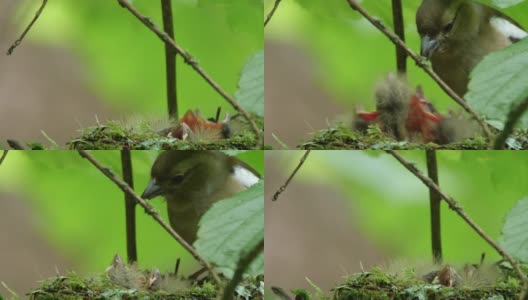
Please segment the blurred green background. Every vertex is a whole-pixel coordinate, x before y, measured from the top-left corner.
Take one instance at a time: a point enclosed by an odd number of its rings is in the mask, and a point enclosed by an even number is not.
[[[307,133],[326,127],[333,121],[345,115],[349,121],[356,107],[361,106],[366,110],[374,110],[374,87],[389,71],[396,72],[395,48],[392,42],[349,6],[346,0],[292,0],[282,1],[274,16],[265,29],[266,57],[266,98],[267,120],[267,143],[278,146],[270,133],[274,133],[291,147],[308,137]],[[407,61],[409,81],[412,86],[421,85],[427,98],[442,112],[452,111],[463,111],[411,60]],[[416,29],[415,14],[421,0],[403,0],[406,42],[415,52],[420,53],[419,36]],[[364,0],[359,1],[368,13],[381,20],[383,24],[392,29],[391,0]],[[517,5],[501,10],[528,29],[528,0]],[[271,9],[274,0],[265,0],[265,13]],[[294,92],[290,92],[291,86],[290,82],[296,82]],[[284,109],[288,102],[296,103]],[[302,112],[298,114],[291,114],[291,110]]]
[[[383,152],[373,151],[312,151],[306,162],[278,203],[267,202],[266,217],[279,219],[278,214],[298,214],[304,217],[294,220],[283,218],[272,223],[266,232],[266,240],[270,250],[266,254],[266,274],[269,284],[289,288],[302,287],[311,288],[304,278],[310,279],[327,291],[341,281],[346,274],[360,271],[362,266],[367,270],[371,267],[399,259],[410,261],[431,261],[429,202],[429,189],[391,156]],[[507,213],[519,200],[528,195],[528,153],[505,151],[438,151],[439,180],[442,190],[455,199],[478,225],[495,240],[499,238],[504,219]],[[498,262],[500,256],[454,212],[442,201],[441,224],[444,261],[451,264],[478,263],[481,253],[486,252],[486,263]],[[281,151],[266,154],[267,176],[283,177],[274,181],[266,179],[270,195],[294,168],[303,152],[299,151]],[[404,156],[425,173],[425,151],[399,151]],[[302,237],[302,231],[308,231],[314,236],[311,240]],[[280,236],[297,246],[279,244]],[[301,250],[289,255],[289,246]],[[298,257],[303,257],[302,263],[297,262]],[[286,269],[280,267],[290,263]]]
[[[84,126],[95,125],[95,117],[108,114],[117,118],[133,115],[167,117],[164,44],[159,38],[116,1],[99,0],[83,1],[56,0],[49,3],[25,39],[12,56],[3,58],[0,63],[7,74],[8,65],[13,64],[12,72],[23,73],[18,88],[40,68],[46,68],[46,80],[66,75],[74,76],[78,72],[81,86],[101,102],[105,109],[89,108],[84,110],[80,104],[78,110],[72,109],[61,116],[64,127],[71,122],[76,127],[70,129],[69,135],[74,136],[78,125],[75,121],[88,114]],[[172,0],[175,41],[192,55],[199,64],[228,94],[234,95],[242,68],[252,55],[263,48],[262,17],[263,2],[254,0]],[[234,110],[190,67],[178,58],[177,76],[180,116],[188,109],[200,108],[204,116],[214,116],[218,106],[222,106],[224,112]],[[9,20],[0,43],[6,50],[27,25],[42,1],[5,1],[14,3],[16,14],[10,15],[7,8],[0,12],[2,21]],[[76,63],[59,70],[41,65],[46,62],[35,62],[26,71],[20,66],[42,48],[63,49],[61,64],[71,55]],[[132,3],[141,13],[149,17],[157,26],[162,28],[160,1],[136,0]],[[52,137],[60,141],[68,139],[56,133],[46,124],[36,127],[45,131]],[[34,95],[41,102],[52,105],[45,90]],[[19,101],[28,101],[21,91],[13,91],[8,97]],[[30,89],[36,89],[35,84],[26,83]],[[77,101],[74,99],[63,99],[64,103]],[[3,121],[0,127],[6,127],[8,120]],[[73,93],[70,98],[82,97]],[[10,137],[18,137],[11,130]],[[0,139],[8,133],[0,132]],[[2,79],[8,80],[0,75],[0,91]],[[42,81],[42,75],[34,80]],[[21,113],[17,117],[28,116]],[[49,90],[54,88],[48,83]]]
[[[164,43],[155,35],[126,10],[121,8],[116,1],[105,1],[101,0],[74,2],[66,0],[51,1],[32,33],[33,41],[69,47],[81,57],[90,76],[89,84],[119,110],[142,113],[157,113],[162,115],[166,114],[165,69]],[[220,1],[203,0],[197,1],[178,0],[172,1],[176,43],[193,55],[206,72],[232,95],[235,91],[242,67],[252,55],[263,47],[262,26],[260,19],[262,8],[260,1],[243,0],[234,2],[226,0]],[[188,108],[200,108],[206,116],[214,115],[218,106],[231,110],[222,98],[191,68],[180,58],[178,62],[178,92],[181,100],[180,111],[185,112]],[[162,28],[160,1],[136,0],[132,3],[142,14],[148,16],[158,27]],[[35,7],[27,8],[33,11],[40,3],[33,3]]]
[[[103,272],[110,263],[115,253],[120,253],[122,257],[126,257],[124,204],[124,195],[118,187],[75,151],[11,151],[0,168],[0,196],[3,204],[0,213],[0,219],[11,220],[11,226],[7,225],[2,229],[0,237],[4,242],[0,243],[0,252],[5,253],[0,260],[4,260],[0,269],[0,280],[22,295],[38,285],[37,281],[54,275],[55,265],[61,274],[71,270],[83,275],[95,272]],[[144,268],[158,267],[162,272],[173,271],[177,257],[182,259],[180,270],[185,275],[197,270],[199,266],[189,254],[176,242],[149,216],[144,213],[141,207],[136,210],[137,216],[137,238],[139,267]],[[150,167],[159,152],[153,151],[132,151],[135,190],[140,195],[150,178]],[[95,158],[121,176],[120,151],[91,151]],[[237,155],[263,174],[263,151],[248,151]],[[33,255],[40,257],[44,255],[40,249],[45,242],[59,259],[43,258],[36,262],[32,263],[32,251],[38,251]],[[167,221],[166,205],[160,197],[150,201]],[[18,241],[27,235],[27,231],[35,231],[38,238],[23,244]],[[26,214],[16,209],[21,204],[28,208]],[[0,288],[1,293],[5,295],[5,290]],[[26,268],[27,264],[35,264]],[[20,259],[14,258],[21,254]]]

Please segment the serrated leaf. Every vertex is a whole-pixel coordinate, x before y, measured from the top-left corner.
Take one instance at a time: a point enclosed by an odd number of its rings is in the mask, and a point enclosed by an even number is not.
[[[516,202],[517,203],[510,211],[507,215],[504,223],[501,236],[499,240],[500,245],[511,255],[517,259],[524,262],[528,262],[528,196]]]
[[[198,239],[194,245],[200,254],[208,261],[220,268],[226,276],[231,277],[233,274],[241,255],[250,249],[264,237],[264,182],[261,181],[248,189],[238,194],[233,197],[216,203],[201,219],[198,234]],[[256,276],[264,273],[264,258],[262,252],[246,271],[246,274]]]
[[[250,112],[253,112],[260,116],[264,116],[264,51],[262,50],[252,56],[243,68],[238,84],[238,89],[235,94],[235,97],[238,103],[246,110]]]
[[[480,114],[484,116],[488,121],[495,123],[504,124],[510,110],[517,105],[528,96],[528,85],[526,81],[528,77],[528,37],[500,51],[491,54],[484,58],[482,62],[478,64],[471,74],[471,79],[468,87],[469,91],[466,95],[466,99],[471,106]],[[523,128],[528,128],[528,114],[525,114],[520,120],[518,125]]]

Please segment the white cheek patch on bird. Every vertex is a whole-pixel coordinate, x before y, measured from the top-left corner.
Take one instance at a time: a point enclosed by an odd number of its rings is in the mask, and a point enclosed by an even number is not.
[[[513,23],[504,18],[498,17],[493,17],[489,20],[493,28],[505,36],[513,43],[518,41],[528,36],[528,33]]]
[[[235,180],[245,187],[248,188],[255,184],[260,180],[258,176],[257,176],[249,170],[241,166],[234,166],[234,171],[233,176]]]

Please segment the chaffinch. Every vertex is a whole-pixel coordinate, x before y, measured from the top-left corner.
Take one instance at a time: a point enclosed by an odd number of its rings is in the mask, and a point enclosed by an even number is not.
[[[423,0],[416,14],[416,22],[418,31],[421,37],[421,54],[431,60],[433,69],[458,95],[462,96],[466,93],[470,74],[474,67],[489,53],[504,48],[517,41],[528,36],[527,32],[516,22],[499,11],[483,4],[469,0]]]
[[[250,166],[237,158],[218,151],[180,151],[175,150],[163,152],[159,155],[151,169],[151,178],[141,197],[145,199],[151,199],[157,196],[164,196],[167,202],[168,214],[171,227],[191,245],[196,239],[199,221],[206,211],[216,202],[222,199],[228,198],[244,190],[257,183],[260,179],[260,175]]]

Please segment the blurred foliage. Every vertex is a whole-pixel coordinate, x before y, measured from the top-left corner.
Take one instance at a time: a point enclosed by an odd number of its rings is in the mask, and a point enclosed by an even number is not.
[[[115,253],[126,256],[124,205],[124,194],[118,187],[75,151],[11,151],[0,168],[0,191],[19,194],[34,208],[35,222],[35,229],[57,247],[58,251],[76,263],[80,268],[78,272],[95,272],[103,270],[110,264]],[[178,256],[182,259],[181,271],[185,273],[196,270],[197,265],[192,257],[140,208],[137,208],[137,237],[139,266],[143,268],[155,266],[163,272],[172,271]],[[151,166],[157,155],[158,151],[133,151],[132,156],[135,188],[136,192],[141,193],[149,180]],[[91,151],[95,158],[121,176],[120,151]],[[236,156],[245,161],[263,175],[263,151],[244,151]],[[149,202],[160,212],[163,219],[167,220],[166,205],[160,197]]]
[[[163,42],[132,15],[115,1],[99,0],[83,1],[55,0],[49,2],[46,8],[28,36],[34,42],[52,46],[70,48],[81,61],[87,82],[103,99],[109,100],[115,109],[127,113],[133,112],[166,116],[165,62]],[[263,5],[261,1],[249,0],[232,1],[228,0],[172,0],[176,43],[189,52],[199,64],[228,94],[234,95],[242,68],[250,57],[263,48],[263,41],[261,16]],[[222,106],[224,111],[233,109],[194,71],[178,57],[177,77],[178,83],[179,111],[183,112],[191,108],[200,108],[204,115],[214,115],[218,106]],[[160,1],[134,0],[133,4],[141,13],[149,17],[158,27],[162,28]],[[21,29],[26,25],[41,1],[33,1],[32,5],[23,5],[16,21]]]
[[[321,85],[338,101],[348,106],[351,110],[358,105],[362,105],[367,111],[374,109],[373,88],[389,71],[396,71],[395,47],[389,40],[356,12],[343,0],[297,0],[295,1],[283,1],[265,31],[267,41],[273,40],[300,46],[311,56],[315,65],[316,74],[319,78]],[[427,98],[429,98],[441,112],[451,109],[457,111],[461,110],[437,85],[437,84],[410,60],[408,62],[409,82],[414,85],[421,85]],[[419,53],[419,38],[415,23],[415,13],[421,1],[417,0],[403,0],[406,42],[415,52]],[[392,28],[391,0],[362,0],[361,4],[367,12],[376,17],[385,25]],[[501,10],[523,26],[528,28],[528,0]],[[265,0],[265,12],[270,10],[274,0]]]
[[[393,158],[381,151],[313,151],[295,179],[308,184],[319,184],[333,186],[349,198],[350,219],[369,235],[374,242],[393,258],[400,257],[426,259],[431,257],[429,206],[429,191],[415,176],[410,173]],[[439,180],[441,188],[459,202],[468,215],[486,232],[495,240],[499,238],[504,219],[508,211],[522,198],[528,195],[528,156],[527,152],[499,151],[437,151],[439,170]],[[455,213],[449,210],[446,204],[442,202],[442,213],[441,218],[444,261],[449,262],[477,263],[482,252],[486,252],[486,261],[490,263],[498,260],[498,254]],[[415,163],[418,168],[425,172],[425,151],[399,151],[405,158]],[[282,157],[292,164],[297,164],[302,151],[290,151]],[[287,167],[284,172],[288,172],[294,167]]]

